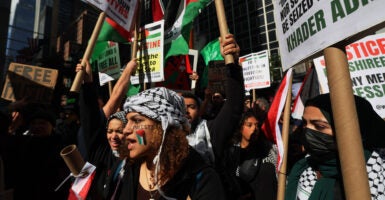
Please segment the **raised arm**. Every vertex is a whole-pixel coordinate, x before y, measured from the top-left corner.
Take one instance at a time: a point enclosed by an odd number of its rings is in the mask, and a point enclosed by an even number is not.
[[[98,96],[97,85],[93,81],[92,69],[88,61],[86,61],[86,66],[81,66],[81,64],[77,64],[76,68],[76,72],[80,70],[84,70],[83,83],[80,90],[79,99],[80,130],[78,137],[78,146],[81,151],[83,156],[88,159],[88,154],[92,151],[93,145],[97,141],[104,141],[98,139],[103,137],[99,134],[98,134],[104,126],[106,119],[100,108],[97,100]],[[98,144],[101,146],[107,146],[107,141],[102,144]]]
[[[243,78],[242,69],[238,64],[233,63],[225,65],[228,67],[228,72],[226,82],[226,100],[223,106],[217,116],[212,120],[208,122],[208,126],[210,133],[214,151],[216,158],[221,158],[225,147],[227,144],[228,140],[232,137],[243,112],[244,88],[244,82]],[[221,52],[222,56],[229,54],[233,54],[235,63],[237,63],[240,49],[234,38],[233,34],[228,34],[223,41],[220,39]]]
[[[137,66],[137,62],[135,58],[127,64],[120,77],[113,88],[111,95],[109,99],[105,105],[103,106],[103,110],[105,115],[107,118],[111,115],[116,112],[119,107],[120,106],[123,99],[124,98],[129,86],[131,74],[135,71]]]
[[[103,141],[104,145],[108,146],[107,140],[105,138],[105,128],[107,120],[109,116],[116,112],[120,105],[123,98],[124,98],[129,85],[131,73],[135,70],[137,64],[135,59],[129,62],[123,72],[121,76],[116,83],[114,87],[111,95],[109,99],[101,110],[99,106],[97,100],[98,97],[97,92],[97,86],[93,82],[92,71],[88,61],[87,60],[85,68],[78,64],[76,70],[85,70],[85,74],[80,94],[80,112],[81,124],[83,132],[83,139],[86,146],[85,148],[88,150],[96,148],[95,146],[98,141]]]

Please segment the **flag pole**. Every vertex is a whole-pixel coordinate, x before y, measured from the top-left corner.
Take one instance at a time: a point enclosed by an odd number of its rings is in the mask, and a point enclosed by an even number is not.
[[[252,89],[252,103],[254,103],[256,100],[256,91],[255,90],[257,89]],[[252,104],[252,105],[253,105],[254,104]]]
[[[342,173],[346,199],[357,200],[371,199],[365,160],[363,149],[363,147],[354,99],[352,91],[352,85],[345,48],[345,46],[341,43],[324,49],[324,54],[326,65],[327,75],[330,92],[330,96],[332,107],[335,127],[335,131]]]
[[[113,90],[112,81],[109,81],[108,84],[109,93],[109,97],[111,97],[112,91]]]
[[[131,48],[131,57],[132,59],[136,59],[137,58],[138,44],[138,38],[140,23],[140,6],[140,0],[138,0],[138,11],[136,12],[136,16],[134,30],[134,37]]]
[[[141,1],[139,0],[138,1],[136,16],[135,20],[134,35],[134,41],[132,42],[131,51],[131,58],[135,59],[137,58],[138,46],[138,40],[141,40],[142,38],[143,37],[139,37],[140,26],[141,6]],[[146,84],[143,80],[143,90],[146,90]],[[139,76],[140,78],[140,73]],[[140,82],[140,79],[139,80]]]
[[[91,56],[93,50],[97,39],[104,21],[105,17],[105,12],[101,12],[99,15],[97,22],[91,36],[81,62],[81,66],[85,67],[84,66],[86,65],[86,61],[88,61],[90,56]],[[77,72],[70,90],[72,92],[77,92],[77,94],[80,90],[80,88],[83,78],[84,74],[84,70],[81,70]]]
[[[285,104],[283,115],[282,137],[283,148],[284,148],[283,152],[282,163],[278,173],[278,185],[277,196],[277,200],[284,200],[285,194],[286,185],[287,171],[287,158],[288,152],[289,130],[290,120],[291,108],[292,88],[292,84],[293,74],[291,74],[289,78],[289,82]]]
[[[224,7],[223,2],[222,0],[215,0],[215,4],[217,15],[218,23],[220,31],[220,36],[224,41],[226,34],[228,34],[228,27],[226,19]],[[235,63],[234,62],[234,58],[232,54],[228,54],[224,56],[225,64]]]

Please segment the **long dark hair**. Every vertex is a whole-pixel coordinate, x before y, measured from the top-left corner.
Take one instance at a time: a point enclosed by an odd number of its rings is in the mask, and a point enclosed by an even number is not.
[[[249,152],[253,155],[257,155],[258,157],[262,157],[267,156],[272,145],[266,138],[262,131],[261,131],[259,127],[258,126],[256,130],[250,137],[249,144],[244,150]],[[254,110],[249,109],[243,114],[240,121],[238,125],[238,128],[233,138],[233,144],[238,144],[241,140],[242,136],[242,132],[241,131],[244,124],[247,119],[251,117],[258,119],[253,111]]]

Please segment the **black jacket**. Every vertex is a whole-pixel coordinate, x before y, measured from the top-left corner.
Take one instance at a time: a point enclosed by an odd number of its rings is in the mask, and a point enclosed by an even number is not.
[[[208,121],[207,124],[210,135],[214,153],[217,162],[214,164],[218,164],[223,156],[224,149],[228,148],[227,144],[229,140],[233,135],[237,127],[242,115],[244,107],[244,97],[245,93],[244,88],[244,82],[241,65],[233,64],[227,64],[228,72],[226,82],[226,100],[223,106],[217,116],[213,119]]]
[[[266,153],[260,154],[254,149],[243,149],[238,145],[234,145],[225,151],[225,155],[223,160],[226,172],[223,175],[223,180],[225,180],[226,196],[230,199],[247,199],[251,200],[255,199],[274,200],[276,199],[277,187],[277,181],[275,164],[276,160],[271,150],[272,146],[271,145],[265,146]]]
[[[91,83],[86,83],[81,87],[79,102],[81,126],[79,131],[80,131],[78,139],[78,145],[83,149],[82,154],[88,162],[96,166],[96,173],[87,196],[87,199],[103,199],[104,184],[107,176],[111,171],[112,166],[119,160],[113,154],[106,137],[107,129],[106,131],[107,119],[103,112],[99,107],[97,100],[97,94],[96,87]]]
[[[182,166],[172,179],[171,179],[162,187],[162,191],[169,197],[177,199],[186,199],[188,195],[193,200],[197,199],[201,200],[224,199],[224,191],[218,175],[213,168],[207,165],[198,153],[190,147],[190,151]],[[130,165],[126,165],[126,172],[117,191],[116,199],[137,199],[137,193],[139,181],[139,176],[140,164],[134,164]],[[109,176],[105,189],[106,199],[110,199],[116,188],[116,181],[112,180],[112,176]],[[162,197],[159,199],[166,199]],[[115,171],[116,167],[112,170]]]

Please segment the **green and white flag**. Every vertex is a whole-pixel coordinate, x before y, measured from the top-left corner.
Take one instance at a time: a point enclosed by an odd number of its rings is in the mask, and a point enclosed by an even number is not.
[[[224,60],[220,52],[220,43],[218,38],[217,38],[206,45],[200,52],[204,60],[206,65],[203,73],[201,81],[201,85],[202,87],[206,87],[208,84],[208,66],[210,61],[220,60]]]
[[[165,61],[168,57],[178,55],[187,55],[189,52],[189,47],[188,43],[190,36],[190,32],[193,26],[193,22],[195,18],[199,15],[201,9],[205,8],[213,0],[185,0],[181,1],[170,1],[166,10],[165,15]],[[178,13],[175,17],[173,13]],[[170,27],[171,23],[173,25]]]

